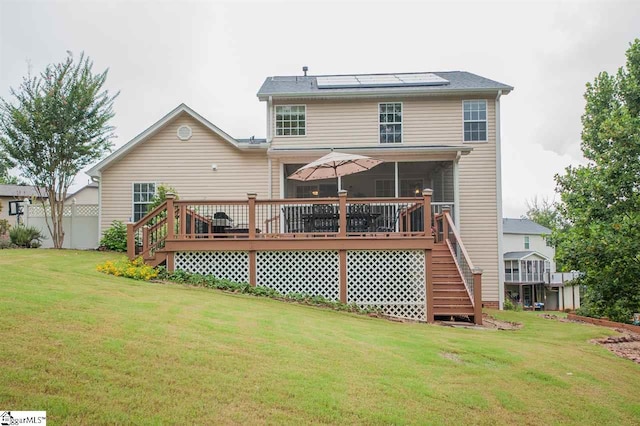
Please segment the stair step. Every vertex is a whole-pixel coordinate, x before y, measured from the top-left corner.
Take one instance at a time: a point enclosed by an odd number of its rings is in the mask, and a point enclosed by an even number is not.
[[[434,295],[434,303],[437,302],[436,304],[440,305],[447,304],[464,304],[471,303],[468,295],[464,294],[458,295]]]
[[[435,306],[434,304],[433,310],[434,315],[474,315],[474,310],[473,306]]]
[[[434,290],[434,297],[461,297],[468,298],[468,293],[463,289],[461,290]]]
[[[448,273],[444,272],[440,273],[436,273],[435,270],[432,275],[432,276],[434,280],[441,279],[448,279],[451,281],[462,281],[458,273]]]
[[[434,286],[434,291],[463,291],[467,292],[466,291],[465,287],[462,285],[448,284],[444,284],[446,285],[442,285]]]

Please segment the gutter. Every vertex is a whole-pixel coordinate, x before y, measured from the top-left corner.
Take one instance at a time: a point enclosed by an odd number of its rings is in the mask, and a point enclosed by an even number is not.
[[[470,89],[449,89],[425,91],[390,91],[368,92],[364,93],[360,91],[331,92],[329,88],[325,93],[322,89],[312,92],[301,93],[297,92],[283,93],[266,93],[257,95],[260,101],[267,101],[276,97],[280,99],[285,98],[299,99],[310,98],[374,98],[394,96],[410,97],[413,96],[427,96],[450,95],[454,94],[459,95],[472,95],[477,94],[481,95],[492,94],[498,91],[499,95],[508,93],[514,89],[510,85],[504,88]]]

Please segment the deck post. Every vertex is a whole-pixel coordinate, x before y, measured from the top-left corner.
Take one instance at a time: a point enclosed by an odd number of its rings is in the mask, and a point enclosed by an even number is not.
[[[256,203],[257,193],[247,193],[248,203],[248,236],[250,240],[254,240],[256,236]],[[249,284],[254,287],[257,285],[257,258],[255,250],[250,250],[248,254],[249,254]]]
[[[255,239],[256,235],[256,201],[257,193],[247,193],[248,201],[248,220],[249,224],[248,235],[251,240]]]
[[[135,242],[134,227],[134,223],[127,223],[127,255],[130,260],[133,260],[135,257]]]
[[[347,304],[347,250],[339,250],[339,259],[340,277],[339,275],[340,282],[339,297],[341,302]]]
[[[482,283],[481,285],[482,277],[482,272],[483,272],[481,268],[476,267],[472,269],[473,277],[473,282],[474,286],[473,290],[474,306],[474,323],[477,325],[482,325]]]
[[[345,190],[338,191],[339,199],[339,237],[346,237],[347,225],[347,206],[346,208],[347,191]]]
[[[173,192],[167,192],[165,196],[166,201],[167,217],[167,234],[166,239],[170,240],[174,239],[175,229],[175,217],[174,200],[176,196]]]
[[[187,218],[186,209],[186,205],[182,204],[181,204],[179,208],[179,234],[182,239],[186,234],[186,224]]]
[[[450,214],[451,210],[449,206],[443,206],[442,210],[443,220],[443,242],[446,242],[448,238],[449,232],[449,226],[448,221],[446,216],[449,215],[450,217]]]
[[[434,300],[433,277],[433,273],[432,269],[433,261],[432,251],[432,249],[425,250],[425,267],[426,289],[426,321],[433,324],[435,315],[434,314]]]
[[[144,257],[149,247],[149,226],[147,225],[143,225],[142,230],[142,253]]]
[[[422,193],[423,197],[424,229],[425,237],[431,236],[431,201],[433,193],[432,189],[425,188]]]

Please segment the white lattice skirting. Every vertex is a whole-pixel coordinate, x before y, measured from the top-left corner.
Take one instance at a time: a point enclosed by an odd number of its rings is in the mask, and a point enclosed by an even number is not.
[[[363,308],[378,307],[387,315],[417,320],[426,320],[425,258],[423,250],[347,250],[347,302],[356,304]],[[340,268],[339,253],[336,249],[324,251],[262,251],[256,253],[256,285],[272,288],[282,294],[300,293],[316,296],[322,296],[330,300],[339,300],[340,288]],[[175,252],[175,268],[195,273],[209,274],[239,282],[249,282],[249,252],[228,251],[226,252],[203,251],[199,252]]]
[[[248,252],[238,251],[201,251],[199,252],[176,252],[174,258],[174,266],[176,270],[181,270],[193,273],[198,273],[206,275],[212,275],[219,278],[228,279],[237,282],[249,282],[249,259]]]
[[[322,296],[330,300],[339,300],[339,256],[338,251],[265,251],[257,252],[256,259],[257,285],[272,288],[282,294],[301,293],[316,296]]]
[[[425,305],[426,300],[425,277],[425,261],[424,250],[358,250],[347,252],[347,303],[355,303],[363,308],[378,307],[387,315],[418,320],[426,320]]]

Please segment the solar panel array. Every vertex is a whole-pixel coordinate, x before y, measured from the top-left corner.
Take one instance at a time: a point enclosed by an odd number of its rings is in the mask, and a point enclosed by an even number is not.
[[[450,82],[432,73],[413,73],[411,74],[388,74],[366,75],[351,75],[329,76],[322,76],[316,77],[318,88],[359,88],[382,87],[430,86],[445,85]]]

